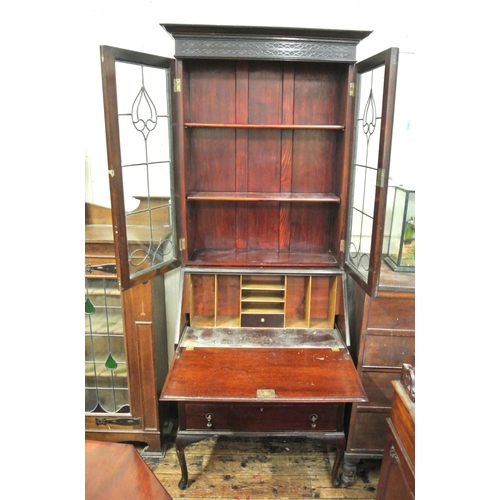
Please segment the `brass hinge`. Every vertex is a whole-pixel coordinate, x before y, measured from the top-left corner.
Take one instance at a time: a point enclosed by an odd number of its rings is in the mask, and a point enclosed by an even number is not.
[[[351,82],[349,88],[349,96],[351,97],[355,96],[355,90],[356,84],[353,82]]]
[[[174,92],[181,92],[181,79],[179,78],[174,78]]]
[[[96,425],[124,425],[128,426],[139,425],[141,424],[141,418],[96,418],[95,421]]]
[[[100,271],[105,273],[116,274],[116,264],[102,264],[96,265],[86,264],[85,266],[85,270],[87,273],[91,273],[96,270]]]
[[[179,241],[179,251],[182,251],[186,249],[186,243],[185,238],[180,238]]]
[[[377,179],[376,186],[378,187],[382,187],[384,186],[385,174],[385,169],[381,168],[383,169],[378,169],[377,174]]]
[[[340,243],[340,252],[345,252],[345,240],[341,240]]]

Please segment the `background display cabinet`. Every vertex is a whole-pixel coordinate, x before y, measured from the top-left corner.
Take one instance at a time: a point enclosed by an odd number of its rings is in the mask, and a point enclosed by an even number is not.
[[[85,327],[85,421],[86,439],[113,441],[135,441],[147,444],[146,453],[160,453],[162,448],[161,439],[164,418],[158,406],[159,391],[167,372],[167,350],[165,304],[163,277],[158,277],[123,292],[118,285],[110,210],[86,203],[85,282],[86,286]]]
[[[178,406],[177,450],[181,468],[180,489],[189,486],[185,447],[194,442],[217,434],[302,436],[324,440],[337,449],[331,474],[333,486],[340,486],[339,472],[346,445],[345,421],[346,405],[367,403],[367,395],[352,356],[349,289],[345,272],[353,140],[360,128],[355,118],[359,93],[355,76],[373,63],[356,64],[356,46],[370,32],[266,27],[245,27],[163,24],[175,42],[175,60],[103,46],[101,50],[118,283],[124,294],[180,265],[179,318],[176,335],[177,347],[160,395],[160,404]],[[390,140],[393,97],[399,50],[391,49],[373,58],[390,76],[382,88],[384,106],[375,113],[371,107],[364,115],[376,135],[380,127],[371,124],[382,116],[386,145]],[[163,141],[164,145],[142,160],[130,148],[135,140],[148,148]],[[145,221],[138,223],[140,209],[127,207],[127,200],[145,195]],[[141,232],[137,225],[148,226]]]

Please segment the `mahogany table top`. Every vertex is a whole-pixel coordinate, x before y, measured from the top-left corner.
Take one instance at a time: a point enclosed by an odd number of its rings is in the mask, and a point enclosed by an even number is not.
[[[107,500],[115,498],[122,500],[173,500],[132,445],[126,444],[85,440],[85,480],[86,500]]]

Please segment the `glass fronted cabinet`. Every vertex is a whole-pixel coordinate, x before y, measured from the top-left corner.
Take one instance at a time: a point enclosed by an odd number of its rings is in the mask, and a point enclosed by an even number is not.
[[[158,391],[167,372],[167,344],[164,281],[162,276],[144,282],[130,289],[122,290],[119,286],[110,209],[86,203],[85,250],[85,430],[87,439],[121,442],[136,442],[146,444],[145,453],[162,453],[162,430],[168,419],[158,408]]]
[[[108,160],[110,208],[86,203],[86,327],[85,331],[86,345],[86,438],[103,440],[142,442],[147,444],[146,453],[161,453],[163,426],[169,422],[158,404],[159,393],[168,369],[166,310],[164,274],[178,266],[178,249],[175,207],[172,144],[171,67],[172,60],[104,46],[100,48]]]

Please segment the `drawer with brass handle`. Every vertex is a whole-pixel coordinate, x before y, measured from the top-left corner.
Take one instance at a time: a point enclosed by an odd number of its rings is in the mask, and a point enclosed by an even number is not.
[[[343,417],[344,405],[332,403],[294,403],[288,404],[258,403],[185,403],[185,414],[186,430],[236,431],[343,431]]]

